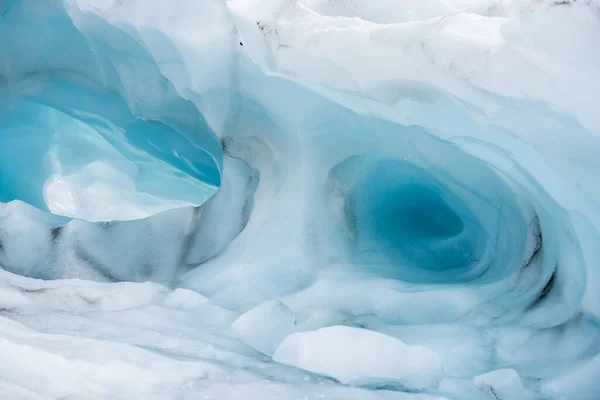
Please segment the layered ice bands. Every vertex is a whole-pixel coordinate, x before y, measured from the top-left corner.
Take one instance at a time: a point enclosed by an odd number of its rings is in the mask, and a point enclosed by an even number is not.
[[[600,198],[597,181],[600,170],[600,7],[594,2],[456,0],[451,2],[234,0],[118,1],[86,0],[58,1],[0,0],[0,243],[0,397],[8,399],[419,399],[519,400],[530,399],[596,399],[600,390],[600,293],[599,254]]]

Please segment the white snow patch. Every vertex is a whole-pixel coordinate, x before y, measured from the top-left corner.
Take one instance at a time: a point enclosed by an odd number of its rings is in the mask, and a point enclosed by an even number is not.
[[[279,347],[273,357],[275,361],[333,377],[343,383],[351,383],[355,381],[385,382],[396,381],[409,388],[419,389],[434,386],[442,377],[442,358],[438,353],[421,346],[410,346],[398,339],[369,330],[344,326],[332,326],[309,332],[297,333],[288,336]]]

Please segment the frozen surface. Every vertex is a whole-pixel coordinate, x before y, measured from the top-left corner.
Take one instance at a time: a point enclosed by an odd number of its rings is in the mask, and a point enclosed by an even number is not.
[[[36,2],[3,1],[3,20],[0,26],[0,35],[3,39],[0,73],[3,95],[0,109],[2,113],[1,160],[2,176],[0,200],[6,202],[17,199],[53,213],[95,221],[142,218],[174,207],[200,204],[214,193],[219,181],[221,154],[217,139],[199,111],[190,101],[182,98],[163,75],[149,51],[133,36],[90,13],[80,13],[70,18],[60,1]]]
[[[488,395],[490,399],[520,399],[525,400],[534,398],[532,393],[526,390],[523,386],[520,378],[517,372],[511,369],[500,370],[492,371],[474,378],[473,383],[477,388]]]
[[[279,301],[268,301],[242,314],[231,326],[235,334],[245,343],[251,347],[268,355],[273,355],[280,343],[289,335],[294,332],[295,318],[291,310]]]
[[[432,350],[419,346],[408,346],[398,339],[369,330],[344,326],[331,326],[314,331],[292,334],[282,342],[273,356],[274,361],[333,377],[343,383],[382,385],[398,383],[408,389],[421,389],[436,385],[442,377],[442,363],[441,356]]]
[[[0,0],[0,353],[0,398],[5,399],[324,399],[597,400],[600,371],[600,185],[600,6],[596,1],[438,0],[403,2],[388,0],[144,0]]]

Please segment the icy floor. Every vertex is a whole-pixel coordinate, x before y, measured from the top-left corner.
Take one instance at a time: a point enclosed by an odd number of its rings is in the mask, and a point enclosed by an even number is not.
[[[597,400],[600,389],[600,185],[600,6],[596,1],[454,0],[172,0],[0,0],[0,399],[251,399],[303,399]]]
[[[325,377],[275,363],[270,358],[243,344],[232,331],[231,325],[238,315],[216,305],[203,296],[185,289],[169,290],[162,286],[150,283],[123,283],[105,284],[79,280],[43,281],[28,279],[2,272],[2,316],[0,345],[2,354],[0,390],[4,399],[73,399],[96,398],[129,399],[352,399],[432,399],[441,397],[422,394],[407,394],[347,387]]]

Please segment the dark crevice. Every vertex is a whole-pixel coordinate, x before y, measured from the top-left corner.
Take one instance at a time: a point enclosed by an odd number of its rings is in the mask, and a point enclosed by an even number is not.
[[[59,240],[61,235],[62,235],[63,226],[59,226],[54,228],[50,231],[52,241],[56,242],[57,241]]]
[[[233,138],[229,136],[226,136],[221,139],[222,150],[224,155],[243,162],[248,171],[248,175],[243,193],[247,193],[244,204],[241,210],[241,222],[240,233],[246,227],[254,204],[254,195],[260,181],[260,171],[252,166],[249,161],[239,155],[238,156],[232,155],[231,151],[234,147],[235,144]]]
[[[533,251],[531,255],[528,259],[524,264],[525,268],[531,265],[533,261],[537,260],[541,254],[540,251],[542,249],[543,241],[543,237],[541,228],[538,215],[536,215],[534,219],[530,225],[533,225],[532,230],[535,237],[536,243]]]
[[[539,295],[535,301],[534,301],[530,307],[531,308],[533,308],[540,304],[550,293],[553,287],[555,282],[555,278],[558,266],[557,264],[552,274],[541,291]]]
[[[496,393],[493,387],[492,386],[488,387],[490,388],[491,393],[494,397],[497,400],[502,400]]]
[[[538,299],[538,301],[540,301],[544,299],[548,295],[554,284],[555,281],[556,269],[552,274],[550,278],[542,290]]]
[[[225,136],[220,139],[221,146],[223,154],[224,155],[230,155],[230,153],[229,149],[233,142],[232,138],[228,136]]]

